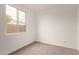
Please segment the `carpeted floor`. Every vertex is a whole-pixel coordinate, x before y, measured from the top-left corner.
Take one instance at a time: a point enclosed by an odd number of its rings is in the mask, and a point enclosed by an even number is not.
[[[33,43],[17,51],[10,54],[11,55],[78,55],[79,53],[79,51],[78,51],[71,49],[57,46],[51,45],[46,44],[38,42],[33,42]]]

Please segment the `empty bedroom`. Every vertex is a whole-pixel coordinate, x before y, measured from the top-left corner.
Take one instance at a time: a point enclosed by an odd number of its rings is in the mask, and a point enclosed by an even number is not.
[[[79,5],[77,4],[0,4],[0,55],[79,55]]]

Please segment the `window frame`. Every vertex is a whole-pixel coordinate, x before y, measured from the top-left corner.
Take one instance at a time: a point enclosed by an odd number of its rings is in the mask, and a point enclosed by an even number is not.
[[[19,32],[19,25],[18,27],[19,23],[19,15],[18,10],[19,10],[25,13],[25,18],[24,16],[25,20],[25,27],[26,25],[26,12],[18,8],[11,5],[8,5],[7,3],[7,5],[17,9],[17,14],[16,12],[17,16],[16,15],[17,19],[17,25],[16,23],[17,28],[16,29],[17,31],[13,33],[8,33],[7,30],[7,25],[6,14],[7,10],[6,12],[6,4],[5,7],[5,31],[6,35],[13,34],[19,34],[26,33],[26,28],[25,31],[21,32]]]

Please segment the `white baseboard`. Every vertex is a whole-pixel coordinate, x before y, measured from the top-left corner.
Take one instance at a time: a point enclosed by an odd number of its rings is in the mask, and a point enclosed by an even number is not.
[[[20,49],[34,42],[34,40],[27,42],[26,44],[19,48],[15,50],[11,51],[8,53],[7,54],[7,55],[11,53]]]
[[[46,44],[58,46],[71,49],[79,51],[79,50],[74,48],[62,46],[57,44],[58,45],[51,43],[47,42],[38,40],[37,42],[45,43]]]

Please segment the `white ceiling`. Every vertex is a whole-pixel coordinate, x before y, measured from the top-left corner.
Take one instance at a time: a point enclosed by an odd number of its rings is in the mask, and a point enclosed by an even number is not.
[[[21,7],[24,9],[29,9],[35,11],[43,10],[44,9],[51,8],[52,6],[52,4],[15,4],[16,6]],[[14,5],[14,4],[13,3],[13,5]]]
[[[18,7],[24,10],[28,10],[29,9],[33,11],[37,11],[44,10],[51,8],[55,8],[57,6],[63,6],[63,5],[59,4],[61,5],[51,4],[10,4],[13,5],[16,7]],[[75,5],[71,4],[71,6],[77,6]],[[68,3],[67,5],[64,5],[65,6],[67,6],[68,5],[69,7]]]
[[[24,5],[27,7],[32,10],[37,11],[45,9],[50,8],[53,6],[49,4],[50,5],[46,4],[30,4],[28,5]]]

